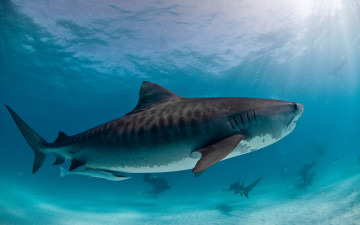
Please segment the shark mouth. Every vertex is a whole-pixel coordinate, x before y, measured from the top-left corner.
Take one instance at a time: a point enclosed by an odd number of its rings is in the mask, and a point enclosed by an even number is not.
[[[299,110],[297,114],[294,116],[295,117],[291,119],[287,125],[288,128],[290,128],[294,129],[296,125],[296,121],[302,116],[304,109],[303,111],[303,107],[302,105],[297,109]]]
[[[295,129],[297,120],[300,118],[303,113],[303,111],[300,112],[291,119],[287,125],[287,129],[285,130],[284,131],[283,137],[284,137],[290,133]]]

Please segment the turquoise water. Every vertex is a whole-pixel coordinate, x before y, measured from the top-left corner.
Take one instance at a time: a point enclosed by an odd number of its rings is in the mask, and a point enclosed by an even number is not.
[[[360,131],[360,0],[254,1],[130,1],[38,1],[2,0],[0,6],[0,105],[8,104],[35,130],[49,142],[55,140],[59,130],[71,135],[122,116],[133,109],[137,103],[141,82],[145,80],[157,83],[184,97],[250,97],[278,99],[302,103],[305,107],[304,114],[297,123],[296,129],[284,139],[262,150],[217,163],[196,179],[190,171],[154,174],[167,180],[171,188],[157,197],[147,194],[152,189],[148,183],[143,183],[143,174],[134,174],[131,179],[116,182],[73,175],[61,177],[59,167],[51,165],[55,158],[50,155],[36,174],[31,174],[34,155],[5,108],[0,109],[0,223],[6,224],[360,224],[360,148],[358,143]],[[261,181],[250,193],[248,199],[223,190],[238,180],[249,184],[261,176]],[[308,163],[316,162],[310,172],[315,174],[310,186],[302,186],[299,171]]]

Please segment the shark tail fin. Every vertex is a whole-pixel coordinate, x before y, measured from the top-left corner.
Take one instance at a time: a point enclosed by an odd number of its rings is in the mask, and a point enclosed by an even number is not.
[[[40,168],[44,161],[46,154],[40,150],[48,145],[48,144],[43,138],[34,131],[16,114],[9,106],[5,105],[23,135],[25,139],[28,143],[35,153],[35,158],[33,166],[33,170],[32,173],[34,173]]]
[[[59,167],[60,169],[60,177],[63,177],[69,174],[69,173],[65,168],[61,167]]]
[[[245,197],[248,198],[250,197],[248,195],[251,190],[261,181],[261,177],[259,178],[254,182],[245,188],[243,192]]]

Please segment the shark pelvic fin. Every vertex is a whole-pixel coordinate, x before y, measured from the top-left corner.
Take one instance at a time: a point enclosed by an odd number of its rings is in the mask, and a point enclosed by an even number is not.
[[[35,158],[33,166],[33,170],[32,172],[33,174],[40,168],[43,163],[45,159],[46,155],[42,150],[44,148],[49,144],[38,134],[33,130],[15,113],[9,106],[5,105],[23,135],[27,142],[33,150],[35,153]]]
[[[65,132],[59,131],[57,139],[56,138],[55,143],[61,141],[69,136],[64,133]]]
[[[180,98],[179,96],[161,86],[157,84],[145,81],[144,81],[141,86],[139,96],[139,100],[137,105],[133,111],[126,115],[140,111],[147,107],[167,100]]]
[[[69,171],[72,171],[86,164],[82,161],[75,159],[73,159],[71,163],[71,167],[70,165]]]
[[[208,168],[224,158],[234,150],[235,148],[245,136],[244,136],[240,134],[236,134],[234,135],[226,138],[214,144],[204,148],[198,150],[196,150],[202,154],[202,155],[200,159],[195,166],[192,171],[195,173],[197,173],[207,169]]]
[[[65,158],[64,157],[59,155],[55,155],[56,157],[56,159],[54,163],[52,164],[55,165],[59,165],[65,162]]]

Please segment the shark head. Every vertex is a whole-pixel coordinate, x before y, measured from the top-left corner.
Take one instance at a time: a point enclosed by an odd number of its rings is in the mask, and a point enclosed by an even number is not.
[[[294,130],[296,125],[296,121],[300,118],[303,113],[304,109],[303,105],[298,103],[288,102],[273,100],[266,100],[266,103],[264,107],[261,107],[255,110],[256,115],[258,124],[258,128],[254,127],[254,129],[249,129],[248,132],[252,132],[252,136],[253,135],[257,136],[262,135],[270,134],[272,138],[276,139],[280,139],[284,137]]]
[[[293,131],[296,125],[296,121],[300,118],[304,110],[304,106],[298,103],[276,100],[243,98],[234,99],[233,103],[229,110],[230,114],[228,121],[231,127],[235,130],[237,130],[246,137],[239,145],[240,146],[245,147],[246,151],[241,154],[248,152],[254,151],[269,145],[283,138]]]

